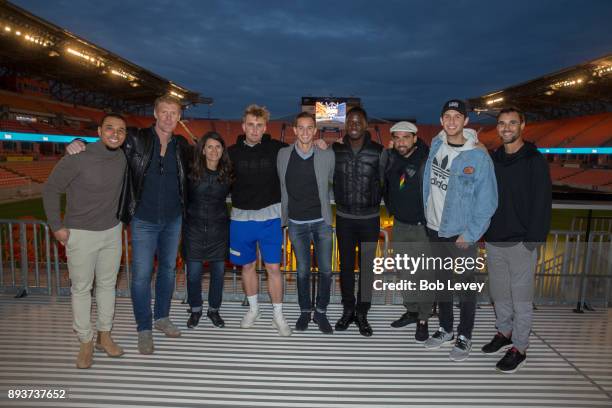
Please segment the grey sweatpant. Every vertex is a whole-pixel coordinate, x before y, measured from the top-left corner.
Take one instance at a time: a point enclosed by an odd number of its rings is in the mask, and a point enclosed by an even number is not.
[[[537,250],[530,251],[521,242],[509,247],[502,247],[487,243],[486,245],[489,276],[489,290],[495,309],[497,330],[507,337],[511,337],[515,348],[524,353],[528,347],[532,324],[534,277],[538,254]]]
[[[393,243],[421,243],[420,247],[429,241],[424,225],[414,225],[403,223],[397,220],[394,220],[392,231]],[[427,294],[419,291],[414,292],[402,291],[403,303],[409,313],[416,313],[419,320],[427,321],[431,313],[433,304],[433,299],[428,298]],[[410,278],[410,276],[400,276],[403,278]]]

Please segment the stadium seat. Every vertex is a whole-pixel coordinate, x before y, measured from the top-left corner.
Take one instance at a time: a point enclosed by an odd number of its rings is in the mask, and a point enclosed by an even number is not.
[[[612,171],[607,169],[591,169],[584,171],[562,179],[557,184],[595,190],[604,190],[608,191],[612,190]]]
[[[571,147],[588,147],[603,146],[612,139],[612,113],[607,113],[602,115],[602,120],[591,127],[586,129],[569,140],[567,142],[564,146]]]
[[[558,122],[560,126],[550,132],[537,140],[540,147],[564,147],[566,142],[582,132],[583,132],[605,119],[604,115],[598,114],[600,115],[593,115],[559,120]]]

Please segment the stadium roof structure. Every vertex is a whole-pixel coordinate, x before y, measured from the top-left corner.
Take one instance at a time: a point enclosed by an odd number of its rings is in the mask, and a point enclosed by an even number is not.
[[[585,115],[611,111],[612,105],[612,54],[611,54],[522,83],[477,97],[468,99],[472,112],[494,115],[504,106],[512,105],[521,109],[534,119],[541,120]]]
[[[51,96],[55,99],[66,102],[103,108],[110,107],[119,111],[132,112],[142,112],[150,108],[155,98],[164,94],[172,94],[181,100],[185,106],[200,104],[213,104],[213,99],[199,94],[162,77],[37,16],[5,0],[0,0],[0,76],[24,75],[49,81]]]

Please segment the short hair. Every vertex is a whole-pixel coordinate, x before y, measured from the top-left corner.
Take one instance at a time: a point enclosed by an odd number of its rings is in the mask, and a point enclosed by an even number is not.
[[[366,122],[368,122],[368,117],[367,113],[363,108],[359,106],[354,106],[356,107],[353,107],[347,112],[346,117],[354,113],[362,115]]]
[[[507,106],[509,107],[505,107],[499,111],[497,115],[496,120],[499,120],[499,117],[503,114],[511,113],[515,113],[519,116],[521,123],[525,123],[525,115],[523,111],[518,108],[514,106]]]
[[[256,104],[250,104],[245,110],[242,118],[243,122],[245,121],[247,116],[251,115],[257,118],[263,118],[265,122],[268,122],[270,118],[270,113],[265,106],[260,106]]]
[[[183,107],[180,100],[176,97],[170,94],[165,94],[156,98],[154,104],[154,109],[157,109],[158,105],[161,103],[175,104],[175,105],[179,106],[180,110],[184,109],[183,108]]]
[[[316,126],[316,116],[309,112],[300,112],[295,118],[293,122],[293,126],[296,127],[297,125],[298,120],[302,118],[308,118],[312,120],[315,124]]]
[[[106,113],[102,118],[99,124],[99,127],[101,127],[104,122],[107,118],[116,118],[122,120],[126,125],[127,128],[127,122],[125,118],[120,114],[116,112],[108,112],[110,113]]]

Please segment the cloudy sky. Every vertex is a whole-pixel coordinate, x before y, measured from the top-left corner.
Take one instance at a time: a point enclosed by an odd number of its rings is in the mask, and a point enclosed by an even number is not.
[[[75,0],[11,0],[17,5],[170,80],[215,99],[210,115],[220,118],[238,118],[245,105],[255,102],[269,107],[274,118],[298,112],[300,96],[359,96],[372,117],[415,117],[421,124],[436,121],[441,103],[452,97],[473,97],[598,57],[612,52],[612,0],[558,1],[541,0],[487,1],[447,0],[429,1],[288,1],[106,0],[102,2]],[[191,113],[206,117],[208,109],[200,108]]]

